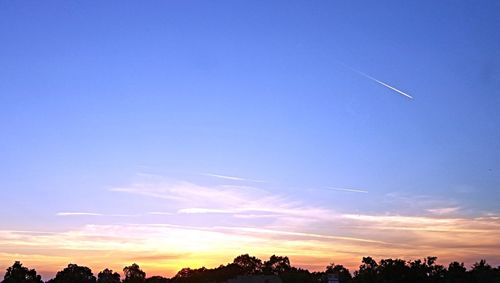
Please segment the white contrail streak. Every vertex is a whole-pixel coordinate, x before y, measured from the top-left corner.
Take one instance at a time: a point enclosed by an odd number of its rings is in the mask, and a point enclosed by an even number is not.
[[[83,212],[60,212],[55,215],[60,216],[104,216],[104,215],[99,213]]]
[[[361,193],[368,193],[368,191],[364,190],[355,189],[339,188],[330,187],[326,189],[329,189],[327,190],[342,191],[348,192]]]
[[[243,178],[234,176],[223,175],[210,173],[203,173],[200,175],[211,177],[222,179],[237,181],[243,181],[260,183],[264,183],[264,181],[260,180],[256,180]]]
[[[342,65],[359,74],[367,78],[384,86],[406,97],[410,99],[412,99],[414,98],[410,95],[402,91],[383,82],[367,74],[348,66],[342,63],[341,63]]]
[[[391,86],[368,75],[361,72],[358,72],[362,75],[384,86],[405,96],[411,99],[413,99],[414,98],[410,95]]]
[[[224,175],[209,173],[202,173],[201,175],[217,178],[229,180],[240,181],[246,181],[246,179],[244,178],[232,176]]]
[[[136,214],[107,214],[88,212],[59,212],[55,214],[58,216],[100,216],[119,217],[137,217],[142,215]]]

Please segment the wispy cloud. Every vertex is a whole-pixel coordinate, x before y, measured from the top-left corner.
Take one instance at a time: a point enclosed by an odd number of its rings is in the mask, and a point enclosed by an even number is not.
[[[368,193],[368,191],[366,190],[357,189],[347,188],[330,187],[329,187],[328,186],[327,190],[338,191],[348,192],[359,193]]]
[[[401,230],[405,230],[439,232],[448,233],[452,234],[458,232],[466,233],[470,235],[480,233],[500,233],[500,221],[494,219],[482,217],[466,218],[454,217],[439,217],[417,216],[387,215],[348,214],[344,214],[340,217],[353,221],[357,221],[363,225],[367,229]],[[458,238],[461,236],[457,235],[455,236]]]
[[[58,216],[102,216],[104,215],[100,213],[84,212],[59,212],[55,214]]]
[[[420,194],[411,194],[406,192],[396,191],[389,193],[385,194],[381,200],[380,200],[386,208],[392,207],[392,211],[401,213],[402,212],[417,214],[424,214],[433,213],[429,210],[440,208],[460,207],[461,205],[459,201],[455,200],[452,196],[444,198],[442,198],[430,195]]]
[[[237,213],[237,211],[233,210],[220,209],[206,208],[186,208],[178,210],[178,213],[193,214],[202,214],[213,213],[232,214]]]
[[[321,269],[334,258],[350,267],[356,267],[360,263],[355,259],[368,254],[377,257],[397,257],[413,258],[435,255],[445,260],[458,259],[470,264],[479,258],[498,259],[500,230],[500,217],[493,213],[473,217],[460,215],[460,210],[453,211],[459,204],[438,201],[427,196],[413,196],[394,193],[380,197],[406,206],[412,201],[423,202],[424,206],[418,208],[418,214],[402,210],[397,213],[377,213],[338,211],[334,208],[303,201],[297,196],[285,195],[251,186],[202,185],[190,182],[147,178],[145,182],[140,182],[110,190],[120,195],[121,202],[129,199],[133,205],[147,204],[141,217],[126,219],[117,223],[104,224],[108,218],[99,218],[99,224],[90,224],[91,218],[82,218],[82,225],[59,232],[48,232],[0,230],[0,260],[32,255],[34,248],[40,254],[39,263],[50,261],[59,265],[82,258],[92,266],[101,268],[112,262],[122,266],[136,256],[154,254],[151,260],[145,258],[141,265],[150,272],[162,269],[173,275],[180,267],[214,266],[229,261],[236,255],[247,252],[265,258],[272,254],[286,254],[298,265]],[[106,214],[86,211],[82,212],[59,212],[64,216],[75,216],[88,213],[94,216]],[[352,193],[367,193],[365,190],[349,188],[329,188]],[[163,257],[164,254],[186,255],[180,259]],[[168,217],[153,217],[164,214]],[[462,254],[457,257],[457,249]]]
[[[182,200],[183,198],[178,196],[174,196],[166,194],[164,194],[162,189],[154,189],[152,190],[148,188],[134,187],[131,187],[127,188],[112,188],[108,190],[115,192],[119,192],[130,193],[140,195],[151,197],[166,199],[173,200]]]
[[[130,194],[139,195],[156,199],[170,199],[169,208],[174,210],[181,214],[238,214],[238,217],[243,218],[242,214],[273,214],[276,221],[292,221],[297,222],[298,220],[309,223],[318,219],[324,219],[331,218],[331,214],[326,209],[305,206],[282,195],[274,194],[258,188],[247,186],[244,187],[219,185],[211,186],[204,186],[184,181],[180,182],[173,182],[165,181],[160,183],[150,184],[135,184],[129,187],[115,189],[111,189],[111,191]]]
[[[297,236],[303,238],[314,238],[336,240],[341,240],[359,242],[386,244],[386,242],[367,239],[350,237],[343,237],[339,236],[325,235],[313,233],[309,233],[288,231],[284,231],[271,229],[267,229],[252,227],[215,227],[215,228],[245,232],[255,233],[260,235],[265,234],[280,235],[293,236]]]
[[[140,214],[107,214],[91,212],[59,212],[55,214],[58,216],[99,216],[118,217],[137,217],[142,215]]]
[[[60,232],[0,230],[0,261],[28,258],[35,262],[34,267],[51,262],[52,266],[61,266],[76,259],[83,260],[95,269],[106,267],[118,269],[135,257],[142,259],[141,266],[151,273],[167,270],[170,276],[182,267],[216,266],[221,263],[228,262],[236,255],[248,252],[264,258],[276,253],[290,256],[292,261],[302,266],[315,264],[321,270],[333,257],[352,268],[359,264],[353,259],[353,255],[360,257],[367,254],[377,257],[395,257],[416,258],[433,254],[444,260],[455,260],[457,255],[456,251],[461,250],[460,260],[470,264],[480,258],[498,260],[500,229],[500,217],[487,215],[473,218],[460,218],[393,215],[361,214],[339,214],[329,209],[330,219],[319,219],[315,226],[303,222],[296,225],[277,222],[271,222],[260,225],[216,225],[195,223],[191,225],[164,223],[130,223],[106,225],[100,224],[90,224]],[[213,212],[201,209],[193,212]],[[249,252],[243,247],[253,247]],[[33,254],[35,246],[37,255]],[[151,254],[151,258],[143,257]],[[166,254],[179,256],[170,257]]]
[[[227,180],[238,181],[254,182],[259,183],[263,183],[266,181],[245,178],[234,176],[225,175],[210,173],[202,173],[201,175],[215,178]]]
[[[169,212],[154,211],[152,212],[148,212],[149,215],[175,215],[175,213]]]
[[[461,209],[459,208],[461,207],[444,207],[440,208],[437,208],[427,209],[427,211],[433,214],[441,215],[446,214],[454,213]]]

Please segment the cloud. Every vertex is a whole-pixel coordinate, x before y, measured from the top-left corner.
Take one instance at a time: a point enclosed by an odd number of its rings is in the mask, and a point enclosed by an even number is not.
[[[175,213],[169,212],[163,212],[155,211],[153,212],[148,212],[149,215],[175,215]]]
[[[269,192],[256,187],[246,186],[229,186],[225,185],[203,186],[189,182],[181,181],[174,182],[168,181],[163,181],[156,183],[135,184],[129,187],[114,188],[110,190],[119,193],[124,193],[148,197],[159,201],[165,199],[169,200],[169,209],[175,210],[180,214],[213,214],[238,215],[237,218],[244,218],[243,214],[250,214],[255,215],[262,214],[274,214],[274,220],[282,223],[289,222],[297,222],[310,223],[322,219],[331,219],[331,211],[321,208],[307,206],[286,196]],[[258,217],[247,217],[247,219],[258,219]]]
[[[151,253],[153,254],[138,255],[134,255],[134,256],[127,259],[131,262],[140,261],[153,261],[158,262],[174,260],[181,260],[184,258],[188,257],[190,255],[187,253],[176,254],[168,253]]]
[[[460,203],[452,198],[451,197],[441,198],[434,196],[430,195],[412,194],[400,192],[390,192],[392,193],[387,193],[381,201],[386,208],[386,209],[390,207],[396,212],[400,212],[424,214],[428,214],[430,209],[456,207],[460,207]]]
[[[427,211],[433,214],[439,214],[437,215],[448,214],[453,213],[458,211],[459,209],[460,211],[460,207],[442,207],[444,208],[439,208],[427,209]]]
[[[273,254],[289,255],[293,263],[302,266],[314,266],[320,270],[334,258],[352,268],[359,264],[354,258],[369,255],[377,258],[390,257],[419,258],[433,254],[445,261],[460,260],[470,264],[483,257],[495,264],[499,263],[500,218],[495,215],[486,215],[470,218],[460,217],[363,214],[340,214],[330,210],[330,218],[319,217],[313,222],[290,222],[272,221],[259,225],[235,223],[231,225],[214,225],[205,222],[192,224],[152,223],[89,224],[63,231],[30,231],[0,230],[0,261],[28,258],[34,259],[34,268],[51,262],[53,266],[61,266],[77,260],[97,269],[108,267],[118,270],[136,258],[149,274],[166,270],[170,276],[183,267],[214,267],[221,263],[229,262],[236,256],[243,253],[251,253],[264,259]],[[212,213],[211,209],[187,210],[196,213]]]
[[[472,233],[479,232],[486,232],[489,230],[478,229],[478,225],[469,225],[472,224],[478,224],[475,219],[455,218],[443,218],[420,216],[383,215],[374,215],[344,214],[340,217],[347,219],[360,222],[363,225],[373,225],[371,226],[367,226],[367,229],[387,229],[408,230],[431,231],[441,231],[445,232],[454,231],[468,232]],[[470,227],[476,227],[473,229]]]
[[[219,209],[207,208],[184,208],[186,209],[182,209],[178,210],[178,213],[193,214],[198,214],[213,213],[232,214],[237,213],[236,211],[230,210]]]
[[[362,256],[370,255],[377,258],[390,257],[419,258],[434,254],[444,260],[460,260],[469,265],[480,258],[487,258],[494,264],[500,263],[498,255],[500,251],[500,216],[494,213],[471,216],[460,215],[460,210],[452,211],[446,208],[462,207],[427,197],[395,194],[382,197],[405,206],[410,206],[411,201],[424,203],[416,213],[401,210],[397,213],[354,213],[350,211],[338,211],[334,208],[305,202],[293,195],[285,195],[251,186],[238,186],[204,185],[183,181],[174,181],[155,178],[110,190],[121,195],[122,201],[129,199],[135,210],[142,206],[145,211],[140,217],[121,219],[119,224],[102,217],[97,223],[88,223],[95,218],[82,218],[80,223],[61,231],[38,231],[0,230],[0,261],[33,258],[33,267],[44,266],[50,261],[53,269],[76,260],[97,269],[105,267],[121,269],[135,257],[149,274],[174,275],[181,267],[214,267],[230,261],[239,254],[250,253],[264,259],[273,254],[288,255],[297,266],[316,268],[321,271],[333,258],[351,268],[356,268]],[[61,216],[76,216],[84,213],[107,216],[103,213],[85,212],[60,212]],[[153,217],[156,215],[167,215],[170,217]],[[385,209],[388,203],[381,202]],[[170,257],[165,255],[183,255]],[[436,213],[427,210],[434,209]]]
[[[269,229],[265,229],[253,227],[216,227],[216,228],[246,232],[254,233],[259,235],[266,234],[277,235],[294,236],[302,238],[314,238],[335,240],[339,240],[359,242],[373,243],[386,244],[385,242],[367,239],[350,237],[345,237],[319,234],[288,231],[284,231]]]
[[[265,181],[260,180],[250,179],[240,177],[225,175],[210,173],[202,173],[201,175],[215,178],[227,180],[238,181],[243,181],[260,183],[264,183]]]
[[[82,212],[59,212],[55,214],[58,216],[102,216],[104,215],[100,213]]]
[[[133,187],[129,188],[111,188],[110,191],[116,192],[120,192],[131,193],[146,196],[159,198],[173,200],[180,200],[184,199],[182,197],[178,197],[172,196],[162,193],[162,190],[149,190],[146,188],[144,189]]]
[[[308,205],[294,198],[248,186],[205,186],[187,182],[166,182],[154,184],[137,184],[120,192],[134,194],[145,195],[155,198],[160,195],[167,199],[177,200],[169,203],[169,208],[174,210],[183,217],[182,224],[193,223],[191,229],[221,233],[239,240],[238,236],[253,241],[264,239],[271,242],[280,240],[279,244],[273,245],[271,250],[283,245],[293,245],[298,249],[305,248],[305,242],[318,244],[317,252],[333,244],[347,250],[355,251],[360,249],[354,245],[362,243],[365,254],[388,256],[394,255],[425,256],[439,250],[438,256],[449,256],[457,252],[451,248],[461,247],[472,255],[480,254],[493,247],[493,251],[500,251],[500,247],[495,243],[495,236],[500,236],[500,227],[496,216],[483,215],[479,217],[446,217],[447,215],[458,211],[459,205],[451,205],[453,201],[436,199],[430,196],[416,196],[393,193],[386,195],[381,203],[386,208],[395,203],[402,205],[399,213],[371,214],[342,213],[329,207]],[[366,194],[366,190],[346,188],[329,188],[327,189]],[[475,239],[481,239],[480,245],[470,246]],[[234,222],[234,226],[220,225]],[[209,223],[203,220],[210,216]],[[405,214],[405,207],[409,208]]]
[[[355,189],[345,188],[327,187],[329,188],[325,188],[328,190],[339,191],[349,192],[358,193],[368,193],[368,191],[366,190]]]
[[[139,214],[106,214],[90,212],[59,212],[55,214],[58,216],[99,216],[118,217],[135,217],[142,216]]]

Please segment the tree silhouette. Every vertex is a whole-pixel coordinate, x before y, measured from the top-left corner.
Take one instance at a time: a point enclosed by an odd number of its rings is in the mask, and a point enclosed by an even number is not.
[[[237,257],[231,263],[214,268],[208,268],[202,267],[197,269],[183,268],[171,279],[155,276],[146,279],[146,274],[135,263],[124,268],[125,277],[122,283],[226,283],[229,279],[236,278],[240,275],[252,276],[265,274],[279,277],[283,283],[327,283],[327,274],[333,272],[339,274],[340,283],[500,283],[500,267],[495,268],[488,264],[484,259],[472,265],[471,269],[467,270],[463,263],[453,262],[446,268],[441,265],[436,264],[438,258],[432,257],[410,261],[399,259],[382,259],[377,263],[372,257],[363,257],[362,262],[358,270],[354,272],[354,277],[344,265],[329,264],[324,272],[311,272],[307,270],[291,266],[288,257],[274,255],[262,264],[260,259],[245,254]],[[88,267],[70,264],[65,268],[58,272],[55,277],[46,283],[120,283],[120,275],[109,269],[105,269],[98,274],[98,280],[93,276],[92,272]],[[12,266],[8,268],[1,283],[44,283],[34,269],[25,267],[17,260]],[[256,283],[270,278],[257,276],[248,280]]]
[[[425,262],[420,259],[416,259],[418,260],[410,261],[409,264],[410,273],[408,278],[408,282],[413,283],[423,282],[427,279],[428,275],[428,268],[426,262]]]
[[[318,281],[320,281],[322,276],[315,276],[312,274],[307,270],[299,268],[291,267],[289,269],[285,271],[280,273],[279,276],[282,279],[283,283],[318,283]],[[326,283],[326,281],[322,282]]]
[[[277,275],[289,270],[291,269],[289,258],[285,256],[285,257],[280,256],[272,255],[269,260],[264,262],[264,265],[263,270],[265,274],[273,274]]]
[[[142,270],[140,268],[136,263],[131,264],[133,265],[128,266],[123,269],[125,276],[123,283],[144,283],[146,279],[146,273]]]
[[[336,265],[332,262],[331,264],[326,267],[326,271],[325,272],[326,274],[331,273],[335,273],[339,275],[339,282],[342,283],[347,283],[352,281],[352,276],[348,269],[346,268],[342,265]]]
[[[231,263],[227,265],[222,265],[216,268],[212,269],[208,269],[204,267],[197,269],[184,268],[180,270],[172,280],[178,283],[190,283],[213,282],[224,282],[230,279],[238,276],[243,274],[242,270],[237,264]]]
[[[209,270],[204,267],[202,267],[198,269],[193,269],[186,267],[188,268],[183,268],[180,270],[178,272],[174,277],[174,279],[178,279],[177,280],[185,278],[190,278],[194,277],[198,274],[208,271]]]
[[[428,257],[424,260],[427,266],[428,274],[427,273],[430,282],[436,282],[444,278],[445,276],[446,271],[443,265],[436,265],[437,257],[432,256],[434,257]]]
[[[356,282],[365,283],[374,283],[378,282],[377,273],[377,269],[378,265],[374,259],[370,257],[363,257],[362,259],[362,263],[359,268],[359,270],[355,272]]]
[[[96,277],[92,273],[90,268],[83,266],[79,266],[75,264],[69,264],[66,268],[61,271],[57,272],[56,277],[48,282],[55,283],[96,283]]]
[[[2,283],[43,283],[39,274],[38,276],[34,269],[29,269],[23,266],[19,261],[15,261],[13,265],[7,269],[5,274]]]
[[[488,264],[487,265],[486,260],[483,259],[473,264],[472,269],[470,273],[470,281],[473,283],[487,283],[494,282],[494,276],[493,274],[495,270]],[[496,280],[496,282],[500,282],[500,281]],[[500,278],[497,277],[497,279],[500,279]]]
[[[253,256],[249,256],[248,254],[244,254],[244,255],[237,256],[233,261],[233,265],[234,264],[240,267],[244,275],[256,274],[260,273],[262,270],[263,265],[261,260]]]
[[[406,264],[406,260],[396,259],[382,259],[379,263],[377,270],[377,275],[382,278],[389,283],[407,283],[409,276],[409,268]]]
[[[455,261],[451,263],[450,263],[445,278],[451,283],[465,283],[466,281],[466,275],[467,277],[466,269],[464,265],[464,263],[460,263]]]
[[[97,283],[120,283],[120,274],[118,274],[118,273],[106,268],[98,274],[98,276]]]

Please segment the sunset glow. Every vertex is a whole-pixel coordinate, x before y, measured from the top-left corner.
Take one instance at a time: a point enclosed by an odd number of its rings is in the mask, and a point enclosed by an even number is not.
[[[418,259],[437,255],[439,263],[464,262],[467,268],[482,258],[494,267],[500,266],[500,64],[499,1],[463,2],[411,1],[366,2],[316,1],[281,2],[225,1],[48,1],[0,1],[0,253],[0,280],[16,260],[38,271],[46,281],[70,263],[89,266],[95,274],[107,267],[119,272],[126,266],[136,262],[149,275],[174,276],[182,268],[216,267],[232,262],[237,255],[248,254],[266,261],[272,255],[288,256],[294,266],[322,272],[332,261],[355,271],[364,257]]]

